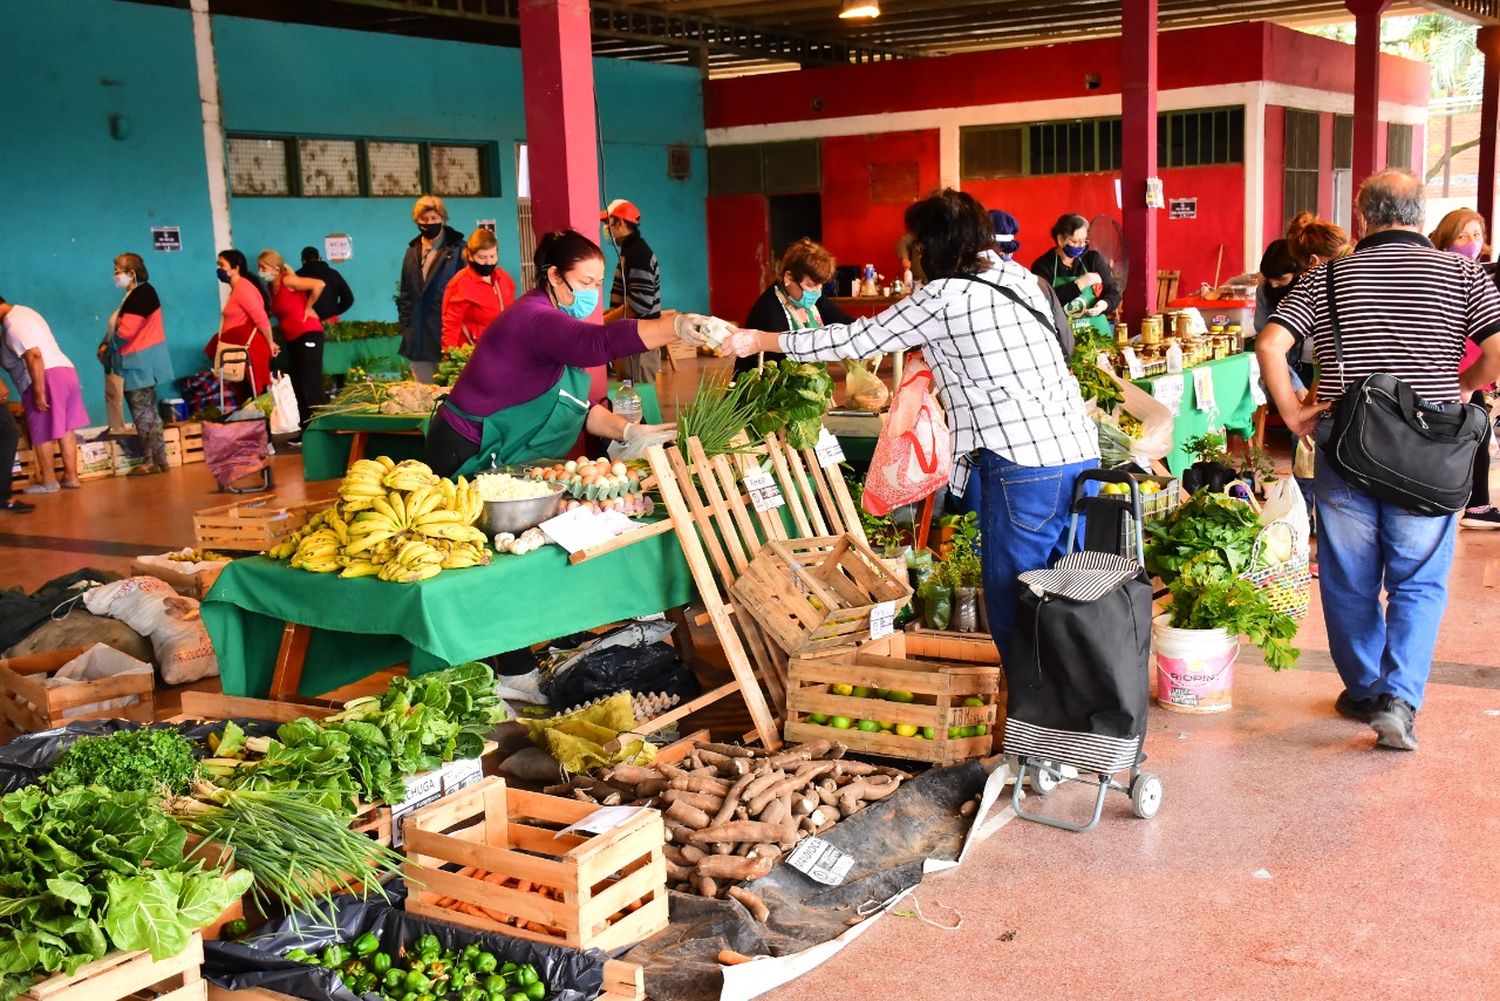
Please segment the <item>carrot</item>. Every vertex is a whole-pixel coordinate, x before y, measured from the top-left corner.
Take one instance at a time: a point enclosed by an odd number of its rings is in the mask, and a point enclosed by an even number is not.
[[[503,886],[506,884],[506,878],[497,873],[491,872],[480,878],[482,882]]]

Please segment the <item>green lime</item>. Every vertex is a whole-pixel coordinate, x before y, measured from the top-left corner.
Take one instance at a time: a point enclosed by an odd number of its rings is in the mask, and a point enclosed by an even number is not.
[[[885,698],[892,702],[903,703],[911,703],[915,700],[913,693],[906,691],[891,690],[885,694]]]
[[[882,728],[880,723],[872,720],[864,719],[858,720],[857,728],[862,731],[869,732],[878,732]]]
[[[831,690],[835,695],[846,696],[851,695],[854,689],[850,684],[839,683],[833,685]]]
[[[983,736],[988,734],[988,729],[987,724],[976,724],[973,728],[975,736]]]
[[[968,738],[976,736],[976,727],[971,725],[961,728],[960,735],[964,738]]]
[[[871,696],[872,692],[870,688],[863,686],[853,686],[852,691],[852,696],[859,698],[867,698]]]
[[[826,725],[829,720],[829,716],[821,713],[809,713],[806,720],[810,723],[820,725]]]
[[[851,719],[846,716],[834,716],[829,720],[829,725],[835,728],[844,729],[850,729],[853,724]]]
[[[920,734],[923,739],[932,740],[937,738],[937,732],[935,728],[930,726],[921,727]]]
[[[977,696],[969,696],[964,699],[962,705],[966,707],[981,707],[985,705],[985,703],[983,699]]]
[[[897,735],[904,737],[912,737],[917,734],[918,729],[914,724],[898,724],[895,728]]]
[[[950,726],[948,729],[948,739],[957,739],[963,736],[963,728],[955,726]]]

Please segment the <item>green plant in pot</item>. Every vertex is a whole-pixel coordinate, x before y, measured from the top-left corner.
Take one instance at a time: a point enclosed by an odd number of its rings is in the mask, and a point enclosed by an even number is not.
[[[1184,449],[1194,455],[1195,461],[1183,474],[1182,479],[1185,489],[1193,492],[1206,487],[1215,492],[1219,492],[1240,477],[1226,449],[1226,439],[1223,433],[1212,432],[1188,439]]]
[[[1238,468],[1241,478],[1248,483],[1257,495],[1264,496],[1266,486],[1276,481],[1276,464],[1274,456],[1262,447],[1250,446],[1239,458]]]
[[[918,590],[918,595],[921,599],[924,625],[931,629],[946,630],[951,622],[953,607],[953,586],[950,567],[946,561],[936,563],[922,582]]]
[[[981,628],[982,591],[983,578],[981,561],[977,546],[977,528],[972,535],[957,535],[953,541],[948,557],[944,562],[954,592],[952,624],[955,629],[964,632],[975,632]]]

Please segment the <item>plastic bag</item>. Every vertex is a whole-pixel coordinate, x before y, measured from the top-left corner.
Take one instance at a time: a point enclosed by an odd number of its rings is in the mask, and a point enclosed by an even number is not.
[[[1309,480],[1314,477],[1316,448],[1303,439],[1299,438],[1296,444],[1293,466],[1293,476],[1298,479]]]
[[[871,514],[883,516],[895,508],[921,500],[946,484],[952,464],[951,432],[930,389],[935,379],[926,363],[915,359],[909,363],[877,443],[862,494],[862,507]]]
[[[1306,503],[1300,488],[1291,476],[1280,477],[1266,488],[1266,498],[1259,517],[1262,524],[1268,526],[1278,521],[1287,523],[1293,532],[1293,551],[1298,554],[1306,552],[1309,546],[1310,526]]]
[[[1132,383],[1120,379],[1112,373],[1104,373],[1117,384],[1124,398],[1124,402],[1115,408],[1114,415],[1117,420],[1123,410],[1142,422],[1143,428],[1131,449],[1131,456],[1145,468],[1149,469],[1153,461],[1163,459],[1173,448],[1174,419],[1170,410],[1149,393]]]
[[[270,429],[272,434],[296,434],[300,429],[300,414],[290,376],[283,374],[279,374],[273,377],[270,388],[273,404],[273,408],[270,417]]]
[[[934,580],[930,577],[922,583],[919,593],[923,603],[923,619],[927,627],[936,630],[946,630],[951,619],[953,603],[953,589]]]
[[[65,664],[43,680],[43,685],[48,688],[62,687],[84,681],[135,675],[154,675],[153,666],[101,643],[97,643],[82,654]],[[140,701],[138,696],[127,695],[101,702],[68,707],[61,712],[64,719],[129,707]]]
[[[675,649],[666,643],[655,642],[639,647],[613,645],[602,648],[592,648],[557,675],[547,692],[551,705],[561,711],[622,691],[676,695],[687,702],[701,693],[701,688],[692,673],[679,657]]]
[[[870,362],[854,359],[843,361],[846,373],[845,386],[845,405],[847,409],[877,413],[884,409],[890,398],[890,391],[877,374],[882,355],[877,355]]]
[[[450,925],[410,915],[377,898],[366,901],[346,896],[333,900],[330,913],[320,917],[288,916],[268,925],[261,932],[240,942],[205,941],[203,974],[215,984],[233,991],[263,988],[314,1001],[355,1001],[356,997],[344,987],[334,971],[282,959],[283,954],[297,947],[319,952],[335,942],[350,943],[368,931],[380,939],[380,951],[394,954],[424,934],[434,934],[445,949],[476,943],[505,962],[528,963],[535,967],[552,1001],[589,1001],[597,996],[603,984],[603,968],[608,957],[599,950],[580,951]],[[394,896],[404,896],[404,885],[397,881],[386,890]]]
[[[169,684],[178,684],[218,675],[218,664],[211,640],[201,620],[198,601],[178,594],[167,583],[151,577],[133,577],[93,589],[83,595],[84,605],[93,613],[117,619],[151,640],[163,681]]]

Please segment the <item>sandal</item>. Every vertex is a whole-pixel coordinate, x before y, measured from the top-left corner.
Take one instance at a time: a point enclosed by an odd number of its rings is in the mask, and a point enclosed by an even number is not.
[[[72,481],[61,481],[61,487],[68,489],[82,489],[82,482],[77,480]]]

